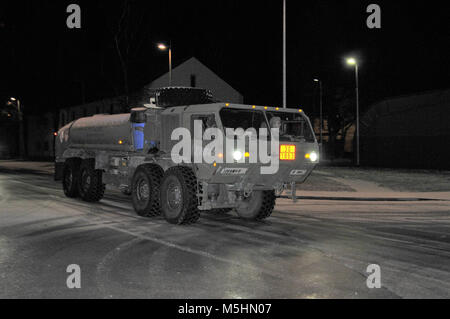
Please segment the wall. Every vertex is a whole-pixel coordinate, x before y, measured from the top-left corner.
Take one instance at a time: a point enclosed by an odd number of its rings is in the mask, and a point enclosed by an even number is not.
[[[55,137],[53,133],[56,131],[55,124],[55,119],[54,115],[50,113],[47,113],[43,115],[31,115],[26,118],[26,123],[25,142],[27,146],[27,157],[33,159],[51,159],[54,155],[54,141]]]
[[[243,97],[241,94],[195,58],[191,58],[172,70],[172,86],[191,87],[192,77],[193,75],[195,78],[195,87],[208,89],[213,93],[213,97],[221,101],[240,104],[243,104]],[[156,88],[168,86],[169,80],[169,74],[167,73],[152,82],[147,88]]]

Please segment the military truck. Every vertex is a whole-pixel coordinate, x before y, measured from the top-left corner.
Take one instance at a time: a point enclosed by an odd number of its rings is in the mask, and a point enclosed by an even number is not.
[[[319,148],[309,120],[302,110],[297,109],[235,104],[214,101],[207,90],[179,88],[168,88],[157,91],[150,99],[151,103],[132,109],[130,113],[110,115],[102,114],[81,118],[66,125],[59,130],[55,145],[55,180],[61,180],[65,196],[73,198],[78,197],[87,202],[96,202],[102,199],[106,184],[117,188],[130,195],[134,209],[138,215],[148,217],[162,215],[169,223],[188,224],[196,222],[202,213],[222,213],[235,210],[239,217],[249,220],[261,220],[270,216],[274,208],[276,199],[290,188],[291,199],[295,200],[295,185],[305,181],[319,161]],[[217,160],[211,163],[196,161],[176,163],[173,158],[173,148],[177,141],[172,139],[174,130],[182,127],[192,132],[194,123],[200,121],[222,131],[226,129],[272,128],[276,125],[279,130],[279,147],[269,155],[279,160],[277,170],[270,174],[261,174],[262,162],[250,161],[248,148],[229,150],[216,154]],[[228,156],[227,152],[232,152],[233,162],[223,161]],[[268,139],[259,135],[252,137],[256,140]]]

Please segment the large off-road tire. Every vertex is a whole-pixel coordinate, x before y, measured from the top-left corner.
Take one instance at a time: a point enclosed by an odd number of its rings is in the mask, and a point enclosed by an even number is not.
[[[161,107],[182,106],[186,105],[205,104],[213,103],[212,93],[208,90],[199,88],[175,87],[167,87],[165,88],[157,89],[157,106]]]
[[[164,216],[169,223],[178,224],[191,224],[196,222],[200,218],[200,213],[198,209],[197,190],[197,182],[195,174],[190,168],[182,166],[174,166],[176,167],[169,168],[164,175],[161,187],[161,209]]]
[[[75,198],[79,196],[78,188],[78,184],[80,165],[80,159],[68,159],[64,164],[62,180],[62,184],[64,193],[67,197],[71,198]]]
[[[105,184],[102,183],[102,171],[95,169],[95,159],[86,159],[81,162],[78,183],[78,191],[80,196],[82,200],[89,202],[96,202],[102,199],[104,194],[105,188]]]
[[[249,197],[244,200],[244,205],[236,209],[238,216],[244,219],[249,220],[262,220],[270,216],[274,208],[276,199],[275,194],[273,190],[266,190],[264,191],[253,191]]]
[[[161,212],[160,203],[160,187],[162,178],[164,173],[162,168],[160,166],[153,164],[145,164],[138,167],[135,172],[132,181],[131,193],[133,206],[137,214],[141,216],[148,217],[158,216]]]

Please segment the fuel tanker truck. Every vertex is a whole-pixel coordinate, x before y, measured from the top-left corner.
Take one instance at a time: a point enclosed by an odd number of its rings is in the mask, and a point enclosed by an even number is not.
[[[207,90],[179,88],[167,88],[157,91],[149,104],[131,109],[130,113],[109,115],[101,114],[78,119],[59,129],[55,144],[55,180],[61,180],[64,193],[67,197],[74,198],[78,197],[87,202],[96,202],[102,200],[106,186],[116,188],[129,195],[137,215],[148,217],[162,215],[168,222],[176,224],[188,224],[196,222],[203,213],[222,213],[234,210],[240,218],[251,220],[261,220],[270,216],[274,208],[276,199],[285,193],[295,201],[295,185],[305,181],[319,161],[319,148],[309,120],[302,110],[296,109],[226,103],[214,101]]]

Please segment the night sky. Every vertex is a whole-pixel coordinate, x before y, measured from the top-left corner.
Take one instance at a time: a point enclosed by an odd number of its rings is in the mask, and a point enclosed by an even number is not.
[[[288,105],[295,107],[301,106],[311,113],[317,93],[312,79],[319,76],[323,81],[325,97],[325,108],[331,108],[335,91],[343,90],[352,94],[354,85],[354,71],[345,65],[343,58],[354,53],[360,60],[361,108],[366,109],[370,104],[386,97],[450,87],[450,12],[441,1],[301,1],[287,0],[288,20]],[[132,36],[128,55],[129,91],[135,91],[167,70],[167,54],[159,51],[154,47],[158,41],[172,39],[174,66],[194,56],[243,94],[247,104],[278,106],[282,105],[282,0],[260,1],[229,0],[199,1],[148,1],[129,1],[130,10],[126,22]],[[0,91],[2,102],[12,96],[19,97],[30,113],[52,110],[81,103],[83,96],[87,102],[124,93],[123,77],[113,39],[124,5],[121,1],[16,1],[1,1],[0,8],[1,59],[2,83]],[[368,29],[366,25],[366,6],[373,2],[382,6],[382,30]],[[74,2],[81,6],[82,29],[68,29],[66,25],[66,6]]]

